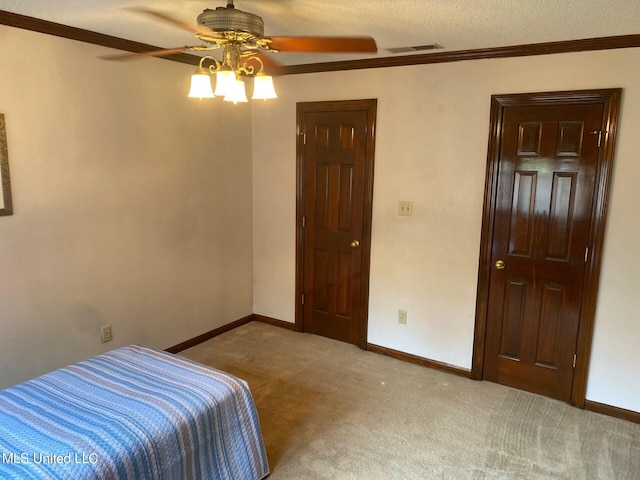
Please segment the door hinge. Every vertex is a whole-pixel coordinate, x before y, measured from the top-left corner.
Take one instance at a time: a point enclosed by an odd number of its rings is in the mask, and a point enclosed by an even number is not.
[[[577,355],[578,354],[574,354],[573,359],[573,368],[575,368],[576,367]]]
[[[603,131],[601,130],[597,131],[588,132],[591,134],[597,134],[598,136],[598,147],[602,146],[601,145],[602,135]]]
[[[306,216],[303,216],[302,219],[302,226],[303,228],[306,227]]]
[[[585,263],[588,262],[589,247],[587,246],[585,250],[584,259]]]
[[[306,145],[307,137],[306,131],[302,133],[303,139],[303,144]]]
[[[301,296],[301,304],[304,305],[305,301],[305,296],[303,293]]]

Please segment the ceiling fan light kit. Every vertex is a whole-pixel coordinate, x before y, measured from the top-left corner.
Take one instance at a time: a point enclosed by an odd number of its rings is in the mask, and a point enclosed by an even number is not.
[[[129,9],[194,33],[205,44],[178,48],[156,50],[142,53],[138,57],[170,55],[180,51],[191,51],[200,52],[223,48],[221,61],[210,55],[202,57],[191,81],[191,86],[188,96],[194,98],[212,98],[220,96],[233,103],[247,102],[245,86],[242,77],[253,77],[254,89],[252,99],[260,99],[264,100],[277,98],[270,72],[277,74],[280,64],[264,53],[276,53],[280,51],[321,53],[326,52],[377,52],[377,45],[372,37],[264,37],[264,20],[257,15],[236,9],[232,0],[228,0],[227,6],[214,9],[206,9],[199,15],[195,26],[189,25],[164,13],[144,8]],[[131,54],[102,57],[111,60],[126,60],[136,56]],[[216,78],[215,92],[211,86],[211,77],[214,73]],[[209,62],[208,68],[203,67],[205,62]]]
[[[196,70],[191,79],[191,87],[187,97],[196,98],[213,98],[217,96],[223,96],[225,101],[231,101],[235,104],[239,102],[247,102],[245,86],[241,76],[252,76],[254,80],[254,90],[252,99],[272,99],[277,97],[273,84],[272,77],[263,73],[264,65],[260,58],[251,53],[245,54],[240,51],[238,46],[226,45],[223,57],[223,62],[218,61],[215,57],[209,56],[202,57]],[[216,75],[216,90],[213,92],[209,73]],[[247,63],[252,60],[258,63],[259,69],[257,73],[253,66]],[[208,70],[202,65],[207,61],[211,62]],[[244,56],[245,60],[241,60]]]

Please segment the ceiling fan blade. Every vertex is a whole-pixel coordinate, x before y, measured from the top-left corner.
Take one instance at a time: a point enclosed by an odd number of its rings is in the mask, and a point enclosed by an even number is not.
[[[214,37],[220,36],[212,30],[204,25],[187,23],[162,12],[142,7],[131,7],[126,9],[128,10],[154,17],[156,19],[177,27],[197,35],[216,36]]]
[[[281,52],[316,52],[320,53],[339,52],[377,52],[377,46],[375,40],[371,37],[267,37],[270,42],[270,47]]]
[[[100,58],[105,60],[124,61],[140,59],[151,56],[155,57],[162,56],[166,56],[183,52],[186,50],[193,50],[198,51],[208,48],[205,46],[186,46],[184,47],[180,47],[168,49],[151,50],[151,51],[135,53],[123,53],[101,56]]]

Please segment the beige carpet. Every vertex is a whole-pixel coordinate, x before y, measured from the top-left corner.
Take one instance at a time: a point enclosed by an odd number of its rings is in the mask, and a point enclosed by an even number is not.
[[[183,352],[184,356],[229,372],[248,381],[258,409],[271,469],[270,480],[302,479],[586,479],[640,480],[640,425],[581,410],[560,402],[487,382],[479,382],[404,362],[321,337],[293,332],[254,321]]]

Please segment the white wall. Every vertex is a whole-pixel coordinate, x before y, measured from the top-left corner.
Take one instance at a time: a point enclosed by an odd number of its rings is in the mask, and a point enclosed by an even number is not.
[[[117,63],[97,59],[113,50],[0,25],[0,112],[5,114],[15,215],[0,218],[0,387],[5,387],[61,366],[124,344],[141,343],[164,349],[252,313],[251,106],[222,104],[219,99],[201,102],[185,98],[192,66],[156,59]],[[103,345],[100,341],[100,326],[111,323],[115,340]]]
[[[636,295],[640,278],[639,220],[640,190],[636,185],[640,170],[637,154],[640,149],[640,48],[620,50],[506,59],[468,61],[454,63],[290,76],[277,78],[279,101],[253,109],[254,275],[254,313],[294,322],[295,258],[295,102],[372,98],[379,99],[374,182],[373,224],[368,342],[469,369],[471,365],[481,221],[491,94],[624,87],[624,94],[606,238],[595,332],[587,395],[588,399],[640,412],[640,296]],[[397,216],[398,200],[414,201],[414,217]],[[408,325],[399,325],[396,320],[399,307],[408,310]]]

